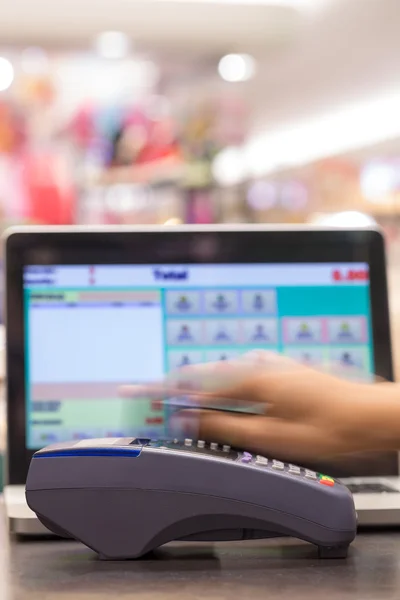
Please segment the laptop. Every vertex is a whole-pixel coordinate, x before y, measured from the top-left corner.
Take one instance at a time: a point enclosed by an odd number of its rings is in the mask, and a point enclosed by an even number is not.
[[[156,380],[181,365],[236,357],[255,348],[271,349],[318,367],[331,360],[363,372],[365,377],[393,379],[384,242],[381,233],[375,230],[319,229],[302,227],[220,226],[142,228],[27,227],[10,229],[5,236],[6,272],[7,436],[7,476],[4,499],[11,532],[22,535],[47,533],[25,503],[24,488],[30,460],[35,450],[52,443],[98,437],[163,437],[167,417],[158,403],[121,398],[118,393],[119,385]],[[400,525],[400,482],[397,452],[347,457],[329,468],[331,474],[341,478],[353,492],[361,525]]]

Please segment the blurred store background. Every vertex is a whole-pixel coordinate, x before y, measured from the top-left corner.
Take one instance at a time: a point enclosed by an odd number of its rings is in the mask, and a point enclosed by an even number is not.
[[[356,227],[377,222],[385,228],[388,242],[395,341],[400,341],[400,20],[399,0],[63,0],[14,0],[0,5],[0,229],[15,223],[67,224],[214,223],[331,223]]]

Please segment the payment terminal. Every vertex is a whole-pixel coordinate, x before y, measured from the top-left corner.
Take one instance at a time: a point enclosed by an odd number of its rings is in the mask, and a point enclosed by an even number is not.
[[[294,537],[317,545],[320,558],[346,558],[349,546],[356,536],[357,519],[352,496],[348,489],[337,480],[304,468],[215,443],[188,439],[157,442],[135,438],[107,438],[52,445],[35,453],[31,461],[26,488],[27,503],[46,527],[57,535],[78,540],[98,553],[102,559],[117,560],[138,558],[170,541],[234,541],[286,536]]]

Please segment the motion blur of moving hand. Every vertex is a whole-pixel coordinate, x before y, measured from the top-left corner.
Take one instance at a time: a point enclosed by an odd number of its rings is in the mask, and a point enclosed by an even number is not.
[[[186,367],[166,377],[164,381],[143,386],[124,386],[120,393],[127,397],[146,398],[172,404],[181,400],[186,406],[173,413],[171,426],[188,437],[213,441],[265,455],[305,464],[313,464],[317,461],[328,461],[345,454],[391,450],[400,447],[400,396],[396,383],[370,383],[342,377],[340,373],[318,371],[297,363],[290,359],[270,352],[256,351],[248,354],[240,359]]]

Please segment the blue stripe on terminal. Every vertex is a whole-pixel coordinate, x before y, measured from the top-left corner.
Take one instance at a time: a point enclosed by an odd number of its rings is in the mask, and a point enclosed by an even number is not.
[[[101,448],[97,449],[89,448],[86,449],[82,448],[74,450],[73,448],[66,450],[58,450],[42,451],[34,455],[33,458],[47,458],[70,457],[138,457],[141,452],[141,448]]]

